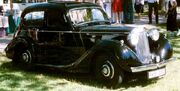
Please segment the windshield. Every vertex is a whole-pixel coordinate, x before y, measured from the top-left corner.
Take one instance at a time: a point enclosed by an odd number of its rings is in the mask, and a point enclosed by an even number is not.
[[[104,11],[99,8],[82,8],[78,9],[74,9],[69,11],[70,16],[71,20],[74,24],[86,23],[89,22],[104,21],[109,21],[107,16],[104,12]]]

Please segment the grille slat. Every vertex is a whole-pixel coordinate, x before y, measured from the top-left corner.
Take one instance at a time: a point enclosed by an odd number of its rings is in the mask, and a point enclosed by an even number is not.
[[[150,50],[149,43],[147,36],[147,33],[145,31],[141,31],[143,32],[140,32],[138,38],[139,36],[139,40],[138,43],[135,47],[136,52],[139,59],[143,64],[150,64],[148,63],[152,62]]]

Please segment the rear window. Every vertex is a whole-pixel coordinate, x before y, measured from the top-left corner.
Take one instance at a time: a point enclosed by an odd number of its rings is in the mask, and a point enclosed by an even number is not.
[[[46,2],[46,0],[12,0],[14,4],[15,3],[33,3],[42,2]],[[3,0],[4,5],[5,4],[10,3],[10,0]]]
[[[13,0],[13,3],[26,3],[26,0]],[[8,1],[9,1],[10,4],[10,0],[6,0],[3,1],[5,5],[6,3],[7,5]]]
[[[34,12],[31,12],[25,15],[24,19],[27,20],[43,20],[44,18],[44,11],[38,11]]]
[[[44,18],[45,12],[43,11],[32,11],[34,12],[27,13],[24,18],[24,23],[26,23],[26,26],[29,27],[40,27],[38,28],[43,27],[44,23],[45,18],[44,20],[45,16]]]

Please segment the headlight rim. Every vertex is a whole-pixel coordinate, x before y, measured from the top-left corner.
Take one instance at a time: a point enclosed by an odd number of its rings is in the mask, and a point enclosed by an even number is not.
[[[144,27],[137,27],[133,29],[128,36],[128,40],[130,40],[130,43],[135,46],[138,44],[139,40],[139,33],[143,32],[144,31]]]
[[[154,41],[158,41],[160,37],[160,33],[158,28],[153,28],[148,31],[148,36]]]
[[[138,35],[134,34],[130,34],[128,37],[128,40],[130,40],[130,43],[135,46],[136,45],[138,44],[139,39]]]

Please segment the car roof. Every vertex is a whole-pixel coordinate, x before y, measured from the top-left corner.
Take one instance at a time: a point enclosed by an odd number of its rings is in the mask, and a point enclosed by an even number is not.
[[[69,1],[53,1],[55,2],[50,2],[48,3],[52,3],[65,6],[65,7],[71,9],[69,8],[81,7],[86,6],[84,7],[94,6],[98,6],[98,5],[93,3],[87,2],[83,2]]]
[[[82,2],[68,1],[53,1],[55,2],[51,2],[45,3],[37,4],[29,6],[26,8],[24,10],[22,14],[23,17],[26,13],[33,11],[48,9],[54,9],[65,10],[63,11],[68,10],[73,8],[84,7],[99,7],[101,6],[88,2]]]

